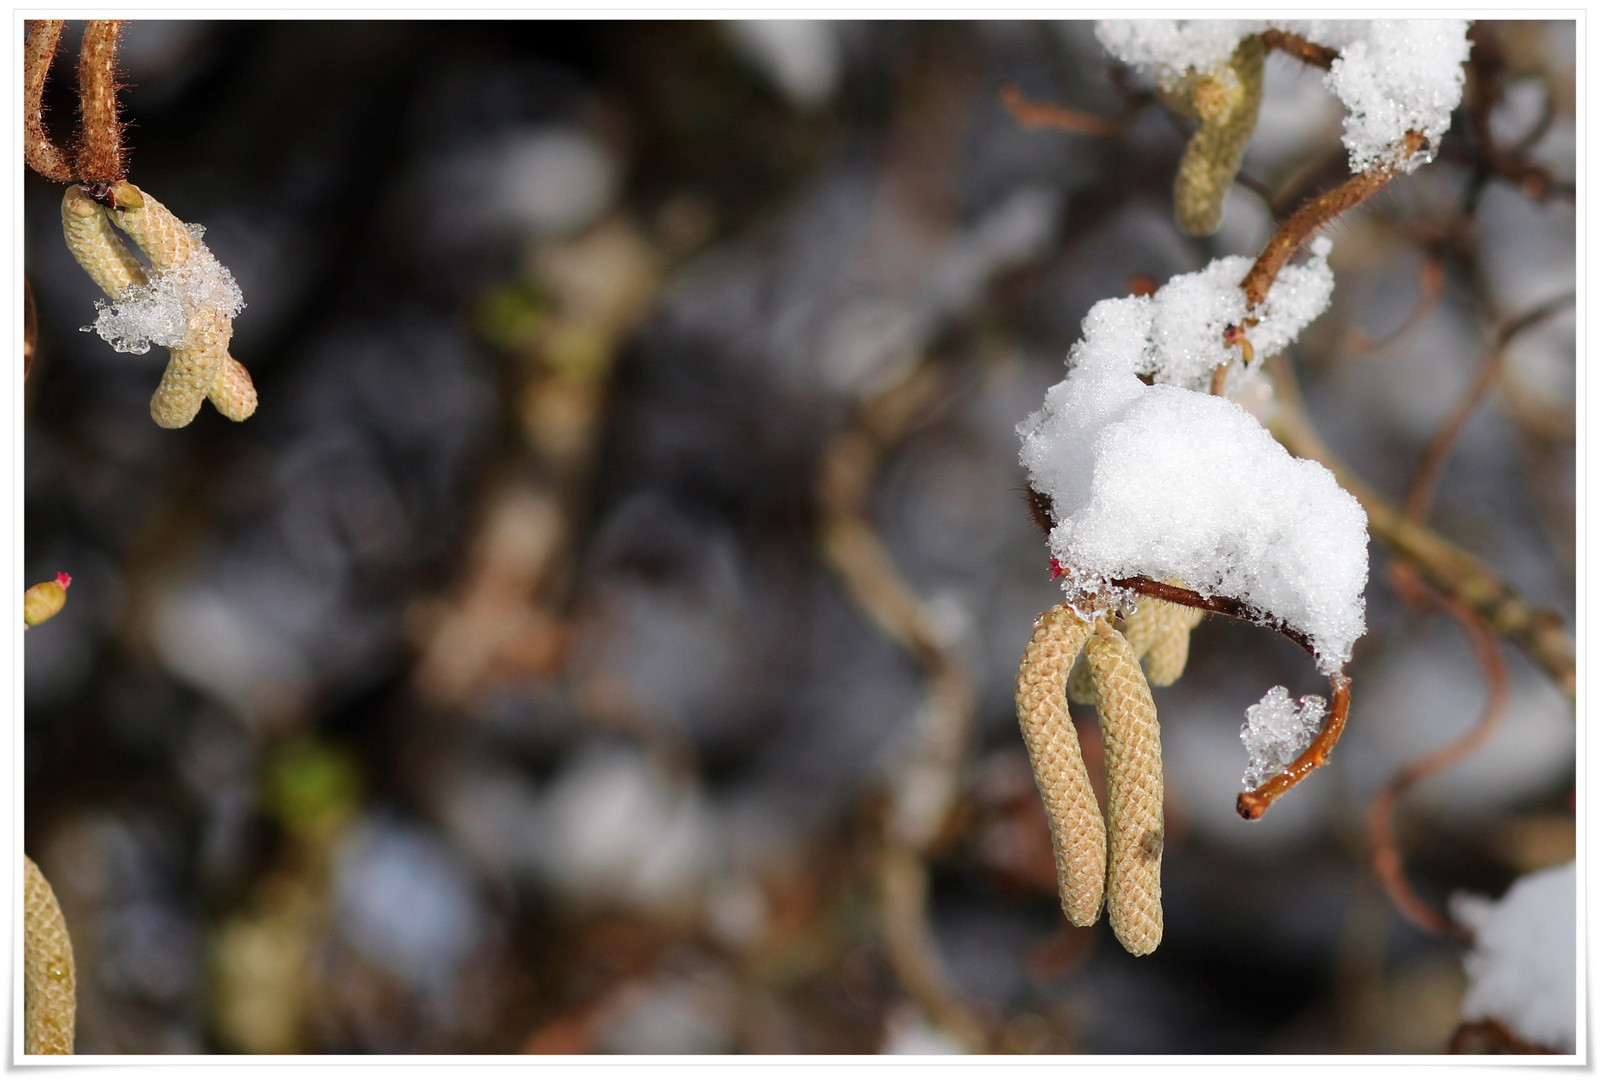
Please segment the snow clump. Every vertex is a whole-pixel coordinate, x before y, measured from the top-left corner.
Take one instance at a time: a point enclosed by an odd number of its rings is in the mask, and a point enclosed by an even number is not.
[[[1266,693],[1259,703],[1246,709],[1246,723],[1242,725],[1240,735],[1248,756],[1248,764],[1242,782],[1246,789],[1254,790],[1288,766],[1308,747],[1321,726],[1328,707],[1321,696],[1302,696],[1298,705],[1292,701],[1285,686],[1275,686]]]
[[[190,317],[199,310],[213,310],[232,318],[245,307],[242,293],[230,271],[219,262],[201,240],[205,230],[201,224],[187,224],[196,248],[184,264],[164,271],[150,270],[148,284],[132,286],[114,301],[96,300],[97,317],[93,325],[81,329],[94,331],[118,352],[145,354],[153,344],[170,347],[180,347],[188,335]]]
[[[1576,1047],[1576,865],[1572,863],[1520,877],[1500,901],[1460,894],[1452,898],[1452,916],[1475,930],[1475,949],[1463,960],[1469,983],[1461,1008],[1464,1021],[1495,1019],[1531,1043],[1571,1053]]]
[[[1343,141],[1354,173],[1388,165],[1409,173],[1429,159],[1450,124],[1450,115],[1460,100],[1464,81],[1462,66],[1470,51],[1467,20],[1103,20],[1095,32],[1103,47],[1128,64],[1153,70],[1160,85],[1172,89],[1189,70],[1206,75],[1225,63],[1242,38],[1271,29],[1292,33],[1339,51],[1324,83],[1347,107]],[[1424,135],[1430,150],[1407,157],[1402,140],[1412,129]]]
[[[1229,399],[1200,392],[1214,367],[1240,351],[1223,345],[1223,329],[1244,319],[1247,301],[1238,285],[1249,261],[1232,257],[1174,279],[1152,296],[1103,300],[1092,307],[1068,359],[1069,375],[1047,391],[1044,407],[1020,423],[1021,459],[1034,489],[1049,498],[1055,523],[1048,541],[1070,601],[1113,596],[1113,579],[1141,576],[1157,580],[1178,579],[1199,592],[1233,597],[1305,634],[1313,645],[1319,670],[1328,675],[1342,668],[1365,629],[1363,591],[1367,576],[1367,519],[1360,506],[1319,463],[1291,457],[1249,413]],[[1249,332],[1258,359],[1280,351],[1327,305],[1332,289],[1327,239],[1318,239],[1308,264],[1283,271],[1262,305],[1260,323]]]

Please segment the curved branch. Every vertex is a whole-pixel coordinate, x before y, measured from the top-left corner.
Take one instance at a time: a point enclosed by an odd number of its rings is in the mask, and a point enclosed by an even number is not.
[[[1374,868],[1387,892],[1402,914],[1423,930],[1461,941],[1472,941],[1473,930],[1432,909],[1412,888],[1406,877],[1393,826],[1394,810],[1405,793],[1419,782],[1464,760],[1487,742],[1503,722],[1510,695],[1510,679],[1496,639],[1479,615],[1459,602],[1419,584],[1418,590],[1446,610],[1466,628],[1485,673],[1488,695],[1484,710],[1475,726],[1459,738],[1405,765],[1375,797],[1369,811],[1369,832]]]
[[[43,117],[43,91],[64,25],[64,20],[30,20],[27,24],[25,51],[24,90],[24,154],[26,165],[52,182],[71,183],[76,179],[76,174],[65,153],[51,142]]]

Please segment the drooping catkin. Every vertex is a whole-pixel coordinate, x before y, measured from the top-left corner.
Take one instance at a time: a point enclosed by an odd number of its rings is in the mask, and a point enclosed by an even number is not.
[[[1097,688],[1106,765],[1108,814],[1106,907],[1114,933],[1127,950],[1134,955],[1147,955],[1159,945],[1162,935],[1160,866],[1164,841],[1162,764],[1156,711],[1146,679],[1127,640],[1107,623],[1097,623],[1085,647],[1086,660]]]
[[[191,422],[221,376],[231,334],[231,319],[213,310],[201,308],[190,315],[187,335],[182,346],[171,348],[169,361],[150,404],[151,417],[163,428],[181,428]]]
[[[1095,705],[1097,700],[1095,688],[1087,666],[1081,654],[1069,675],[1067,686],[1068,695],[1072,702],[1082,705]]]
[[[1187,664],[1191,633],[1204,617],[1204,612],[1180,605],[1164,605],[1172,609],[1166,613],[1162,633],[1157,636],[1143,656],[1148,682],[1154,686],[1170,686],[1181,677]]]
[[[75,967],[71,942],[60,906],[51,887],[32,860],[24,856],[24,1052],[30,1054],[73,1054],[74,1048],[75,1010]]]
[[[1064,693],[1067,674],[1091,633],[1091,625],[1062,604],[1040,615],[1022,659],[1018,675],[1016,701],[1020,724],[1049,823],[1063,911],[1074,926],[1090,926],[1099,918],[1106,878],[1106,827],[1092,789]]]
[[[171,358],[150,407],[157,425],[168,428],[184,427],[197,415],[202,399],[209,398],[220,413],[231,420],[242,421],[254,413],[258,399],[248,370],[227,352],[232,332],[231,316],[204,308],[190,315],[189,333],[182,345],[173,348]],[[144,251],[155,271],[166,272],[182,268],[195,254],[198,245],[191,230],[156,199],[124,180],[108,190],[112,206],[106,215]]]
[[[1181,231],[1190,236],[1205,236],[1214,233],[1220,225],[1224,199],[1238,172],[1257,121],[1262,96],[1264,48],[1261,38],[1253,35],[1241,42],[1227,63],[1213,73],[1186,80],[1174,95],[1189,107],[1180,109],[1199,118],[1201,123],[1187,145],[1174,179],[1175,216]]]
[[[62,205],[62,222],[67,245],[77,261],[100,289],[113,300],[120,298],[131,286],[147,284],[145,268],[127,247],[112,225],[104,210],[81,186],[73,185],[66,190]]]

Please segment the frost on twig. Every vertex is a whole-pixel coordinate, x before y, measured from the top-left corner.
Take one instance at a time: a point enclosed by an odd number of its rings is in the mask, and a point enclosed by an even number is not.
[[[1285,687],[1276,685],[1266,693],[1259,703],[1246,709],[1246,722],[1241,729],[1241,739],[1247,753],[1248,763],[1242,782],[1247,788],[1256,789],[1290,765],[1305,751],[1320,728],[1327,711],[1327,702],[1321,696],[1303,696],[1298,703],[1292,702]]]

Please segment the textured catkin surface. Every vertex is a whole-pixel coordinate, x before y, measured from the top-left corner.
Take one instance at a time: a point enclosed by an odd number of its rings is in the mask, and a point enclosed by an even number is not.
[[[1108,824],[1108,853],[1106,897],[1109,920],[1119,941],[1133,955],[1149,955],[1162,940],[1160,867],[1164,840],[1162,763],[1156,712],[1149,689],[1134,652],[1122,635],[1105,623],[1098,623],[1085,646],[1086,660],[1098,691],[1107,776]]]
[[[75,1011],[75,968],[71,943],[60,907],[49,884],[32,860],[24,856],[24,1052],[30,1054],[73,1054]]]
[[[1089,926],[1098,919],[1105,885],[1106,859],[1106,828],[1090,783],[1065,696],[1065,685],[1070,669],[1091,633],[1091,626],[1065,606],[1056,606],[1039,617],[1019,668],[1016,698],[1019,720],[1050,826],[1058,876],[1059,893],[1065,915],[1076,926]]]
[[[81,186],[73,185],[66,190],[62,205],[62,222],[68,248],[96,285],[110,298],[117,299],[131,286],[145,284],[147,280],[144,267],[123,242],[112,226],[104,210]]]
[[[199,311],[190,317],[190,335],[182,347],[174,349],[160,384],[151,402],[151,416],[163,428],[180,428],[190,423],[207,397],[221,414],[234,422],[249,418],[257,408],[257,394],[247,369],[227,352],[232,330],[230,319],[215,312]],[[197,249],[190,229],[161,203],[126,180],[111,187],[112,209],[106,213],[145,253],[155,270],[164,271],[184,266]],[[109,239],[136,268],[140,265],[113,234]],[[95,276],[96,282],[113,297],[118,296]],[[69,227],[68,242],[72,245],[74,236]],[[64,221],[69,214],[64,202]]]
[[[233,421],[243,421],[253,414],[257,406],[257,394],[250,375],[241,363],[225,353],[219,371],[208,392],[209,399],[218,412]]]
[[[1227,64],[1216,73],[1194,81],[1189,104],[1202,123],[1188,143],[1174,181],[1175,213],[1180,230],[1191,236],[1211,235],[1220,225],[1224,198],[1235,177],[1256,124],[1262,96],[1264,48],[1260,38],[1254,35],[1242,41]]]
[[[185,264],[195,251],[195,243],[188,227],[158,201],[132,184],[124,181],[112,186],[109,193],[113,206],[108,212],[113,222],[131,238],[148,257],[154,269],[163,271]]]
[[[1082,705],[1095,705],[1097,700],[1095,688],[1082,654],[1071,670],[1067,686],[1069,696],[1073,702]]]
[[[224,362],[228,357],[227,346],[231,336],[231,320],[217,312],[203,309],[193,313],[184,346],[172,349],[170,358],[150,407],[151,414],[156,423],[163,428],[180,428],[190,423],[223,372]]]
[[[1143,656],[1148,682],[1154,686],[1170,686],[1181,677],[1187,664],[1191,633],[1204,616],[1203,612],[1177,605],[1163,604],[1169,609],[1163,622],[1162,631],[1153,641]]]

